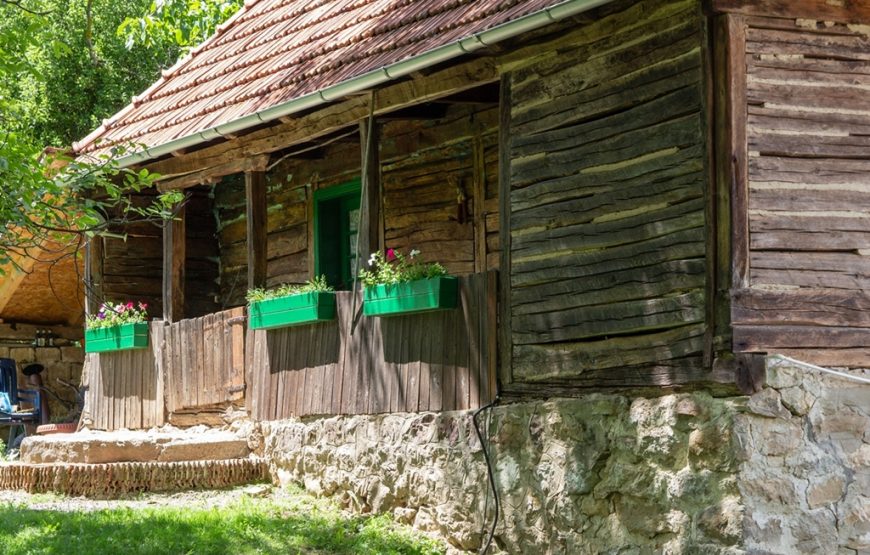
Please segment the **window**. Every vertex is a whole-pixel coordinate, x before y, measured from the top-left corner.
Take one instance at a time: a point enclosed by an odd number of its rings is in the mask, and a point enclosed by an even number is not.
[[[315,275],[325,275],[329,284],[338,289],[348,290],[352,287],[354,275],[357,271],[357,242],[360,200],[360,181],[356,180],[352,182],[316,191],[314,195]]]

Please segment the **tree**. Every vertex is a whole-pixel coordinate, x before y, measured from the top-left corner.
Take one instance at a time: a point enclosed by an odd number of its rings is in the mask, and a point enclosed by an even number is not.
[[[212,33],[216,26],[240,8],[242,0],[136,0],[120,3],[109,0],[0,0],[0,216],[6,225],[0,235],[0,266],[9,263],[14,255],[25,255],[48,241],[80,245],[87,235],[105,234],[126,220],[168,218],[181,199],[178,194],[159,195],[153,205],[138,209],[130,203],[128,194],[151,186],[157,176],[118,168],[114,160],[124,149],[90,163],[41,154],[44,146],[63,148],[87,134],[157,78],[161,69],[173,64],[177,57]],[[68,164],[63,172],[46,173],[46,164]]]

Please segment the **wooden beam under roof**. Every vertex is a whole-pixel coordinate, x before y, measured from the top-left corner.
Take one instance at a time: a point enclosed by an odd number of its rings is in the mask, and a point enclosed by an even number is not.
[[[715,13],[732,13],[750,16],[758,16],[831,21],[846,23],[870,23],[870,3],[865,0],[707,0],[707,9]]]
[[[299,143],[311,141],[350,126],[356,125],[369,115],[369,96],[358,96],[278,124],[246,134],[233,141],[228,141],[182,155],[145,164],[146,168],[163,176],[162,190],[191,186],[191,182],[212,175],[227,175],[246,170],[235,167],[242,160],[271,153]],[[495,59],[479,58],[443,70],[417,80],[402,81],[375,91],[375,115],[380,116],[411,106],[431,101],[499,80],[499,73]]]

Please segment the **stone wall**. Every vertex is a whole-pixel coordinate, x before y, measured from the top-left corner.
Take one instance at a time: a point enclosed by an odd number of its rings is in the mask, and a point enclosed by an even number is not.
[[[745,507],[745,546],[753,552],[798,554],[827,553],[844,555],[870,552],[870,385],[863,384],[791,365],[780,365],[768,362],[768,386],[749,400],[747,412],[739,415],[735,420],[741,462],[738,483]],[[870,378],[870,372],[854,372]]]
[[[33,363],[39,363],[45,365],[45,371],[41,374],[44,385],[63,399],[69,402],[75,402],[75,394],[73,390],[57,382],[57,377],[78,385],[81,380],[84,353],[81,347],[73,346],[51,347],[31,347],[27,346],[13,347],[6,347],[0,346],[0,357],[7,357],[15,359],[19,372],[18,376],[19,388],[25,389],[29,387],[27,379],[20,371],[27,365]],[[49,407],[53,421],[69,413],[69,409],[49,395]]]
[[[770,363],[766,388],[751,397],[716,398],[701,392],[647,398],[594,394],[582,398],[520,403],[498,407],[480,417],[494,465],[502,512],[496,536],[498,546],[511,553],[683,553],[858,554],[870,551],[870,387],[798,367],[780,367]],[[332,496],[358,512],[391,512],[399,519],[442,536],[457,549],[477,550],[493,515],[482,449],[466,412],[320,418],[263,423],[265,453],[278,482],[297,481],[316,494]]]
[[[649,399],[610,395],[499,406],[481,417],[493,458],[503,514],[497,532],[498,545],[513,553],[602,553],[630,546],[632,552],[676,552],[732,553],[741,539],[742,510],[735,476],[738,465],[731,432],[740,401],[715,399],[702,392]],[[265,448],[279,482],[298,481],[314,493],[336,497],[358,511],[392,512],[400,519],[445,537],[454,548],[477,549],[492,516],[492,500],[488,492],[486,466],[468,413],[454,413],[321,418],[263,424]]]

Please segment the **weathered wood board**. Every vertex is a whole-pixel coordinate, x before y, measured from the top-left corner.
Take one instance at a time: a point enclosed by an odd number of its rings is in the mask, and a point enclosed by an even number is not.
[[[337,292],[337,319],[333,322],[268,330],[249,330],[248,337],[250,372],[247,394],[252,417],[259,420],[273,420],[295,416],[341,414],[360,414],[475,409],[491,401],[495,394],[495,317],[496,273],[490,272],[461,278],[459,309],[385,318],[354,317],[353,308],[361,309],[359,296],[354,300],[350,292]]]
[[[702,68],[706,29],[695,1],[645,1],[590,24],[553,45],[543,45],[531,65],[520,59],[510,76],[509,180],[510,304],[512,386],[558,384],[585,387],[677,385],[708,380],[709,370],[703,365],[706,301],[706,169],[705,90]]]
[[[867,316],[870,275],[870,99],[870,38],[858,28],[812,20],[769,19],[753,17],[745,19],[745,69],[748,161],[748,282],[744,289],[733,291],[732,319],[735,329],[734,346],[737,351],[783,353],[821,364],[840,366],[870,366],[870,321]]]

